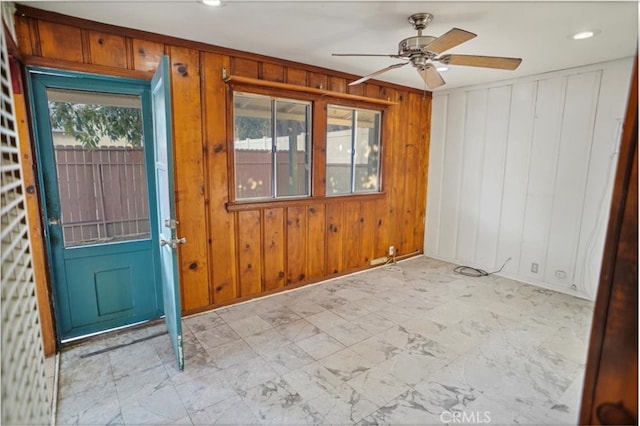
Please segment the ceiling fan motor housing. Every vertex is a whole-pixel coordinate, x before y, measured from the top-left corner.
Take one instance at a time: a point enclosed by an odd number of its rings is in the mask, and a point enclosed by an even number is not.
[[[430,59],[434,58],[436,54],[425,49],[426,46],[436,39],[436,37],[430,36],[421,36],[414,36],[403,39],[399,44],[398,49],[398,55],[405,57],[410,57],[417,54],[424,54]]]

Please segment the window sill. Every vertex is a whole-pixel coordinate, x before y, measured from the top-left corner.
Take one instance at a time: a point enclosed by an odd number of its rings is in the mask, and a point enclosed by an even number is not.
[[[362,193],[345,195],[316,197],[296,198],[283,199],[271,200],[273,199],[259,201],[255,200],[249,201],[239,201],[226,203],[226,208],[228,212],[248,211],[252,211],[273,208],[315,204],[322,203],[320,204],[343,203],[349,201],[360,201],[377,200],[382,199],[386,196],[386,192],[376,192],[372,193]]]

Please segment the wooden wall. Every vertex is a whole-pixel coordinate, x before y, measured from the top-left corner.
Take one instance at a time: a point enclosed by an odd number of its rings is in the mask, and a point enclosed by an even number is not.
[[[149,78],[162,54],[169,54],[172,67],[172,91],[176,194],[180,236],[185,236],[188,243],[179,250],[182,286],[182,302],[185,313],[191,313],[370,267],[370,259],[385,256],[389,245],[395,245],[400,256],[422,253],[424,228],[429,141],[431,94],[376,81],[348,88],[347,83],[355,76],[281,60],[158,35],[91,22],[20,6],[15,18],[22,61],[27,64],[121,76]],[[227,109],[231,104],[227,85],[222,78],[223,67],[231,75],[247,77],[395,101],[385,109],[382,139],[383,155],[383,194],[330,198],[319,196],[293,202],[276,202],[228,210],[230,178]],[[314,163],[324,158],[322,144],[314,142]]]

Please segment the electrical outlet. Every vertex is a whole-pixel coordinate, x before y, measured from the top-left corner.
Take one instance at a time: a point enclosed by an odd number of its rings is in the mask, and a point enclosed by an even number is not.
[[[531,264],[531,272],[534,273],[538,273],[539,268],[539,264],[534,262],[534,263]]]
[[[393,246],[389,246],[388,253],[389,256],[392,257],[395,255],[395,247]]]
[[[560,279],[566,279],[567,275],[567,273],[565,271],[561,270],[556,270],[555,272],[555,276]]]

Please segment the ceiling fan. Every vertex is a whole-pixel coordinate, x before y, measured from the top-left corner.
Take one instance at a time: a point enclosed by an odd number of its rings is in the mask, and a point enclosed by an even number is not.
[[[457,28],[452,29],[440,37],[423,35],[422,32],[433,18],[431,13],[415,13],[408,18],[409,23],[418,31],[418,35],[406,38],[400,41],[397,54],[343,54],[333,53],[332,56],[382,56],[403,59],[407,62],[396,63],[349,83],[350,86],[356,85],[396,68],[404,66],[410,63],[416,68],[428,88],[433,89],[446,84],[436,67],[432,61],[437,61],[446,65],[456,65],[489,68],[511,70],[515,70],[520,64],[523,59],[519,58],[448,54],[442,56],[441,53],[474,38],[476,34]]]

